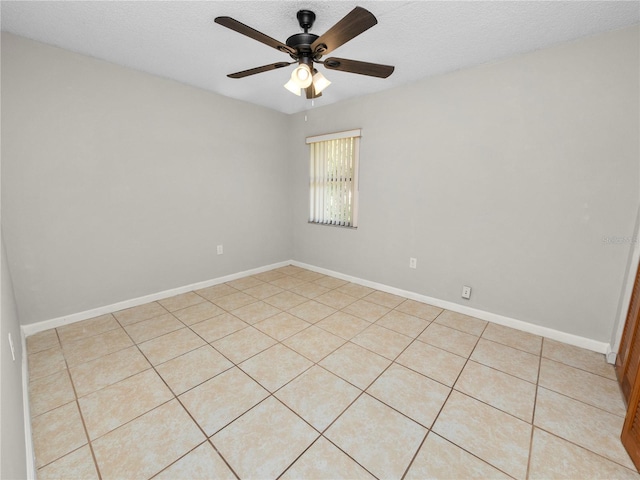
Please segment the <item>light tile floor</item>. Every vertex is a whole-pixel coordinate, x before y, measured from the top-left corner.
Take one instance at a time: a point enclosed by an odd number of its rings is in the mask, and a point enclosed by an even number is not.
[[[350,479],[497,478],[533,479],[640,478],[619,440],[625,410],[612,367],[598,354],[292,266],[289,266],[32,335],[27,338],[32,430],[39,478],[213,479],[224,478]]]

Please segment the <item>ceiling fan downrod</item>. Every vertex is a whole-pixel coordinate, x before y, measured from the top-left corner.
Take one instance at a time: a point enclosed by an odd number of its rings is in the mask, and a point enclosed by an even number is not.
[[[315,13],[309,10],[301,10],[297,12],[297,16],[300,26],[304,31],[304,33],[298,33],[291,36],[286,40],[286,45],[290,47],[296,51],[296,54],[289,54],[293,59],[308,64],[310,63],[302,60],[306,57],[313,58],[311,46],[320,36],[307,32],[312,26],[316,18]],[[319,60],[319,56],[315,60]]]

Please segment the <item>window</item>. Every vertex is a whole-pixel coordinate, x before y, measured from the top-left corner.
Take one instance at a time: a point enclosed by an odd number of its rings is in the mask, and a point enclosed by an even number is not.
[[[313,223],[351,227],[357,227],[358,166],[359,141],[361,136],[361,130],[357,129],[338,133],[309,137],[305,140],[310,146],[310,205],[309,222]]]

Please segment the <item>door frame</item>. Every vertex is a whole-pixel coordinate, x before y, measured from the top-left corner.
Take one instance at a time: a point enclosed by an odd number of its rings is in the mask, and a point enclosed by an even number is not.
[[[607,352],[606,358],[608,363],[615,365],[617,360],[627,316],[631,298],[637,273],[640,268],[640,240],[639,236],[640,220],[640,204],[637,212],[633,238],[635,241],[630,250],[628,268],[628,272],[623,285],[617,317],[617,328],[612,346],[611,352]]]

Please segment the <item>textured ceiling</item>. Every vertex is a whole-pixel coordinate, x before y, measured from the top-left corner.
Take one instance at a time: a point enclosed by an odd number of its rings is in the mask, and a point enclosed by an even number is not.
[[[330,56],[394,65],[396,70],[387,80],[318,68],[334,83],[313,104],[319,106],[409,83],[422,78],[484,63],[638,23],[640,19],[640,1],[473,1],[469,2],[449,1],[211,1],[207,2],[157,1],[5,1],[0,2],[2,30],[74,51],[288,113],[298,112],[312,107],[311,101],[291,94],[283,88],[293,66],[241,79],[228,79],[225,74],[288,59],[287,55],[214,23],[215,16],[229,16],[283,42],[291,35],[300,31],[295,14],[300,9],[311,9],[318,17],[311,32],[320,35],[356,6],[367,8],[378,18],[378,24],[335,51]]]

